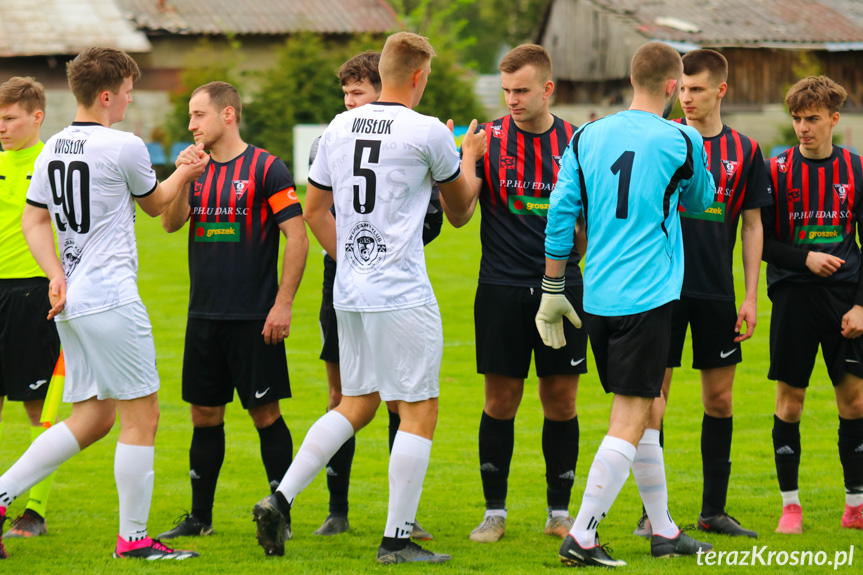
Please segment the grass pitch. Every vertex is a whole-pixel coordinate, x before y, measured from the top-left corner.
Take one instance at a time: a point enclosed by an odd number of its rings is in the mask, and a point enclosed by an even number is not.
[[[265,558],[255,541],[250,508],[268,492],[256,431],[238,401],[228,407],[226,421],[227,450],[216,497],[213,537],[176,540],[176,547],[200,551],[202,558],[178,563],[145,564],[111,559],[117,531],[117,499],[112,472],[117,430],[59,468],[48,506],[49,535],[31,541],[6,540],[11,559],[0,563],[2,573],[226,573],[292,572],[299,573],[419,572],[474,573],[538,573],[564,570],[557,557],[560,542],[542,534],[546,514],[544,468],[541,452],[542,415],[533,374],[529,379],[516,425],[516,445],[509,485],[507,535],[497,544],[473,544],[466,536],[482,519],[484,505],[478,467],[478,426],[483,403],[483,380],[475,373],[472,310],[480,253],[478,215],[466,228],[456,230],[445,224],[441,236],[427,248],[427,263],[443,316],[445,347],[441,376],[440,417],[417,519],[436,536],[427,548],[452,554],[453,560],[445,565],[388,567],[375,564],[375,554],[385,522],[387,503],[387,424],[383,406],[377,419],[358,435],[350,495],[351,532],[332,538],[311,535],[327,515],[327,489],[323,473],[297,499],[293,514],[294,539],[287,543],[284,558]],[[744,363],[738,367],[734,395],[735,427],[728,511],[761,535],[757,541],[705,535],[717,550],[739,552],[731,557],[739,564],[754,545],[768,547],[760,556],[767,562],[769,552],[823,551],[824,565],[801,568],[809,573],[831,570],[836,554],[862,544],[860,534],[839,529],[845,494],[836,444],[838,422],[833,392],[820,362],[813,376],[802,427],[801,497],[804,509],[804,535],[784,537],[773,532],[781,510],[772,454],[771,433],[775,388],[766,378],[770,306],[762,272],[758,329],[744,348]],[[188,448],[192,433],[187,406],[180,398],[180,381],[188,288],[186,230],[166,236],[157,221],[139,212],[137,227],[140,260],[139,287],[153,324],[162,386],[160,395],[161,417],[156,447],[156,482],[149,526],[152,535],[165,531],[190,504]],[[317,321],[322,277],[321,249],[312,237],[307,269],[297,296],[287,352],[294,398],[282,402],[282,411],[293,434],[296,451],[309,427],[326,410],[327,390]],[[694,523],[701,507],[700,429],[702,414],[698,373],[688,368],[692,356],[688,350],[673,382],[665,432],[671,513],[680,525]],[[695,557],[652,560],[647,541],[630,535],[642,511],[634,482],[631,478],[600,528],[601,540],[614,546],[614,557],[627,561],[626,573],[690,573],[701,569],[722,572],[799,572],[801,567],[777,565],[783,554],[772,557],[771,565],[725,566],[698,565]],[[607,427],[611,397],[603,394],[591,358],[588,373],[581,380],[578,400],[581,431],[580,452],[570,510],[576,514],[590,463]],[[21,406],[6,404],[0,464],[4,470],[25,450],[30,438]],[[12,518],[26,505],[26,495],[9,509]],[[742,295],[742,269],[737,256],[738,291]],[[855,549],[854,564],[863,563],[863,550]]]

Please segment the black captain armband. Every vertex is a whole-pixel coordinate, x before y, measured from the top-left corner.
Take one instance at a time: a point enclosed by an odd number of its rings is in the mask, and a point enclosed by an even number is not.
[[[564,292],[565,284],[565,277],[554,278],[544,275],[542,281],[542,291],[545,293],[559,294]]]

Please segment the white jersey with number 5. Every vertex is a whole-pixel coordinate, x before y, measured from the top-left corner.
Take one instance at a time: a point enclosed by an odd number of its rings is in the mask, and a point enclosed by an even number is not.
[[[158,184],[145,143],[133,134],[112,129],[93,123],[75,122],[48,140],[36,162],[27,197],[28,204],[49,209],[56,232],[59,252],[67,280],[67,299],[64,311],[56,319],[60,321],[108,310],[140,300],[137,288],[137,249],[134,229],[135,207],[133,197],[144,197],[153,192]]]
[[[460,175],[460,160],[451,132],[436,118],[422,115],[400,104],[372,103],[340,114],[331,122],[321,139],[319,151],[309,173],[309,182],[319,188],[332,191],[336,213],[338,265],[334,290],[334,308],[347,311],[384,311],[410,308],[434,302],[435,298],[426,270],[422,239],[423,222],[429,202],[433,181],[448,183]]]

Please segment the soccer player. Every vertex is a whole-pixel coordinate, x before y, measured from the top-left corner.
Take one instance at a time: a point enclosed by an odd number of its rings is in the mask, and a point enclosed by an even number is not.
[[[440,314],[426,270],[422,242],[422,225],[435,179],[451,210],[462,215],[468,208],[470,190],[450,131],[439,120],[413,112],[425,90],[434,51],[426,38],[402,31],[389,37],[383,49],[379,68],[382,84],[380,100],[337,115],[326,130],[308,180],[306,220],[326,251],[338,261],[333,303],[338,317],[342,402],[318,420],[308,432],[296,458],[275,493],[259,501],[254,508],[258,541],[268,555],[284,554],[283,526],[292,502],[348,439],[373,419],[380,401],[397,400],[401,423],[392,448],[389,467],[390,492],[387,524],[376,559],[381,563],[444,562],[451,556],[427,551],[410,540],[431,449],[438,408],[439,374],[443,342]],[[484,134],[469,130],[462,147],[463,165],[472,167],[485,148]],[[329,211],[334,204],[336,217]]]
[[[0,479],[0,522],[13,499],[52,473],[64,461],[108,434],[118,413],[121,425],[113,467],[119,496],[120,527],[114,558],[183,559],[198,556],[197,552],[172,550],[149,537],[146,528],[153,488],[154,441],[159,415],[157,392],[159,384],[151,326],[136,286],[137,256],[134,230],[135,202],[151,217],[162,213],[185,183],[196,177],[206,162],[179,167],[162,185],[157,181],[144,142],[135,135],[109,128],[122,120],[140,71],[134,60],[122,51],[99,47],[86,49],[67,65],[68,82],[78,104],[74,123],[49,139],[35,164],[21,226],[30,251],[49,280],[50,318],[55,318],[66,359],[65,401],[74,404],[69,418],[45,431]],[[51,223],[53,223],[61,256],[58,260]]]
[[[858,234],[861,212],[859,192],[863,183],[863,161],[861,157],[832,144],[832,133],[840,118],[839,110],[847,97],[844,88],[826,76],[804,78],[789,89],[785,99],[800,144],[767,161],[766,166],[776,198],[775,207],[763,209],[768,292],[773,304],[770,334],[770,365],[768,378],[777,381],[777,400],[772,433],[778,482],[784,507],[776,532],[802,534],[802,509],[799,497],[798,474],[801,453],[800,424],[806,392],[819,345],[835,392],[839,418],[838,445],[846,492],[846,504],[841,523],[843,528],[863,529],[863,404],[863,276],[860,272],[860,249],[854,235]]]
[[[757,537],[757,532],[743,528],[725,510],[731,466],[732,412],[732,387],[736,364],[742,361],[741,343],[752,336],[757,322],[757,289],[763,241],[760,208],[772,203],[760,148],[755,141],[723,124],[720,113],[721,101],[727,91],[727,60],[714,50],[700,49],[683,55],[684,72],[679,98],[685,117],[680,123],[694,127],[702,136],[710,170],[716,185],[716,195],[712,206],[702,214],[680,211],[685,263],[684,281],[680,300],[673,302],[671,344],[661,398],[654,402],[647,432],[658,437],[674,368],[680,366],[687,326],[691,328],[693,345],[693,368],[700,370],[704,410],[701,443],[703,474],[702,508],[697,523],[698,530],[737,536]],[[742,217],[741,238],[746,295],[739,309],[735,310],[732,259],[738,224]],[[649,523],[645,514],[636,533],[650,538]]]
[[[189,128],[197,144],[210,152],[208,168],[187,191],[179,195],[162,216],[162,226],[170,233],[179,231],[189,219],[189,245],[190,295],[182,378],[183,400],[191,404],[193,432],[189,454],[193,509],[172,529],[159,538],[212,535],[214,495],[225,452],[224,416],[227,403],[233,402],[234,388],[259,434],[261,454],[270,488],[275,489],[293,459],[292,436],[280,412],[279,400],[291,396],[284,340],[289,335],[293,300],[304,270],[308,249],[308,240],[291,172],[280,159],[243,141],[240,135],[241,99],[236,89],[226,82],[210,82],[193,91],[189,104]],[[277,262],[281,234],[286,237],[281,281],[277,283]]]
[[[43,85],[30,77],[13,77],[0,86],[0,144],[3,150],[0,154],[0,245],[4,246],[0,252],[0,412],[5,396],[11,401],[22,401],[29,420],[31,439],[35,440],[44,430],[40,421],[49,381],[59,354],[60,342],[54,322],[45,319],[51,307],[48,297],[48,280],[29,251],[21,229],[21,220],[35,160],[42,149],[40,130],[44,117],[45,95]],[[5,534],[7,538],[38,536],[47,533],[45,516],[48,496],[53,479],[53,474],[31,489],[26,509]]]
[[[336,270],[336,260],[324,253],[324,276],[321,307],[319,317],[323,343],[320,358],[325,362],[329,391],[328,410],[334,409],[341,402],[341,380],[339,368],[339,349],[336,312],[333,306],[333,293]],[[330,494],[329,513],[323,524],[314,534],[319,535],[333,535],[345,532],[349,529],[348,516],[348,493],[350,474],[355,448],[355,438],[351,437],[336,453],[326,466],[328,490]],[[379,71],[380,52],[366,51],[355,56],[343,64],[337,72],[344,95],[345,107],[350,110],[377,100],[382,89]],[[427,244],[439,235],[443,216],[440,203],[438,186],[434,184],[423,226],[423,244]],[[396,401],[388,401],[387,405],[389,420],[389,447],[391,451],[400,423]],[[411,535],[412,539],[431,540],[433,536],[415,522]],[[313,141],[309,162],[310,168],[316,156],[321,137]]]
[[[542,284],[543,295],[535,321],[545,343],[557,349],[564,345],[563,316],[580,325],[578,315],[564,295],[567,262],[571,253],[576,218],[583,214],[587,231],[584,289],[585,321],[603,388],[614,394],[609,429],[598,450],[589,471],[581,507],[558,555],[566,565],[616,567],[626,563],[612,559],[600,543],[596,528],[608,512],[632,469],[652,525],[651,552],[654,557],[695,554],[713,547],[696,541],[680,530],[671,517],[658,435],[644,433],[652,402],[660,393],[670,341],[671,302],[679,298],[683,277],[682,242],[677,206],[679,201],[687,211],[702,212],[714,202],[715,187],[707,167],[701,136],[694,128],[664,121],[678,96],[683,67],[679,54],[667,44],[651,41],[637,50],[631,61],[631,77],[635,95],[629,110],[592,122],[577,131],[564,155],[556,189],[551,196],[546,233],[546,269]]]
[[[505,535],[506,505],[508,478],[514,447],[514,422],[524,390],[524,383],[534,354],[543,414],[542,448],[546,466],[547,512],[545,534],[564,538],[573,524],[568,509],[578,454],[579,430],[576,412],[576,395],[580,373],[585,373],[586,333],[566,325],[567,347],[555,350],[543,345],[533,323],[541,298],[540,278],[544,268],[544,243],[548,199],[556,184],[560,158],[576,127],[549,113],[549,100],[553,92],[552,63],[546,50],[537,45],[521,45],[511,50],[500,62],[501,83],[510,114],[484,125],[489,149],[476,165],[474,187],[480,203],[482,256],[474,308],[477,372],[484,375],[485,401],[479,427],[480,471],[486,503],[484,519],[470,534],[471,541],[495,542]],[[567,296],[577,310],[581,311],[582,285],[578,250],[574,248],[569,253]]]

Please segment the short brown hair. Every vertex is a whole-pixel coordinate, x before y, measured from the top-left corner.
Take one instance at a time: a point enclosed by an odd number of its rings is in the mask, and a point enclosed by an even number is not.
[[[141,77],[140,69],[137,64],[129,55],[122,51],[110,48],[100,47],[92,47],[81,52],[66,66],[68,82],[71,90],[75,96],[78,103],[88,107],[92,105],[100,93],[106,90],[116,94],[125,80],[130,77],[134,82]]]
[[[528,65],[532,65],[543,82],[552,80],[552,64],[550,56],[546,50],[541,46],[534,44],[525,44],[516,47],[509,51],[503,58],[498,67],[499,70],[506,73],[513,73]]]
[[[635,53],[631,62],[631,74],[634,87],[642,89],[653,95],[657,95],[663,92],[665,83],[669,79],[680,79],[683,69],[681,58],[677,51],[665,43],[654,41],[642,45]]]
[[[236,123],[239,124],[241,119],[242,107],[240,95],[234,86],[226,82],[220,81],[214,81],[196,88],[189,97],[193,97],[200,92],[208,93],[211,102],[219,112],[229,106],[233,107],[235,113]]]
[[[718,52],[708,49],[699,49],[687,53],[682,57],[683,65],[683,73],[688,76],[693,76],[701,73],[707,71],[710,78],[717,85],[727,81],[728,73],[728,63],[726,58]]]
[[[46,101],[44,87],[32,77],[21,77],[17,76],[11,78],[0,86],[0,106],[6,107],[17,103],[23,109],[30,115],[37,110],[45,111]]]
[[[388,83],[400,84],[406,81],[410,74],[420,69],[436,55],[427,38],[408,32],[399,32],[388,37],[382,51],[379,67],[380,77]]]
[[[368,81],[374,88],[376,92],[380,92],[381,88],[381,81],[379,69],[381,54],[375,51],[365,51],[353,57],[341,65],[337,73],[339,79],[342,87],[350,83]]]
[[[821,107],[827,108],[831,114],[839,111],[847,96],[846,90],[840,85],[828,77],[822,76],[811,76],[799,81],[790,88],[784,100],[791,114],[805,110]]]

